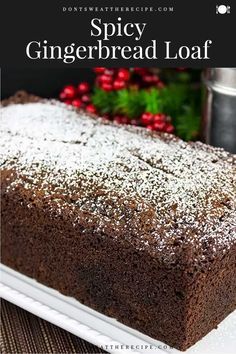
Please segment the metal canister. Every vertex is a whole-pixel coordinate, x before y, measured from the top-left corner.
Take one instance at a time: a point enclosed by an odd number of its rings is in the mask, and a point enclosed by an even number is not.
[[[202,136],[204,141],[208,144],[218,147],[222,147],[229,152],[236,153],[236,68],[209,68],[204,71],[203,75],[203,79],[205,86],[205,97],[202,126]]]

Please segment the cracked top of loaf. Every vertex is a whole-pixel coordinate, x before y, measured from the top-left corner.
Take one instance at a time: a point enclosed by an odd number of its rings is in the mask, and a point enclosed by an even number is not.
[[[222,255],[236,243],[236,161],[235,156],[221,149],[208,146],[199,142],[187,143],[171,135],[153,133],[141,128],[112,124],[87,115],[57,101],[37,100],[33,95],[25,99],[14,99],[6,106],[1,108],[1,164],[6,187],[4,193],[14,193],[20,190],[29,190],[31,197],[24,201],[28,208],[47,206],[47,211],[64,218],[75,228],[79,225],[84,226],[84,232],[97,232],[103,237],[111,237],[121,242],[125,242],[140,251],[147,251],[152,255],[167,264],[175,264],[179,258],[185,256],[185,260],[193,265],[199,264],[204,265],[218,255]]]

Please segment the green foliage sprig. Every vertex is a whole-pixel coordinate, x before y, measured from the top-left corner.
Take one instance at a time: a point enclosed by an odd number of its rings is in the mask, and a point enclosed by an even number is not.
[[[196,139],[198,133],[200,124],[200,109],[201,105],[200,98],[200,89],[193,88],[189,82],[182,82],[171,83],[161,89],[157,88],[145,89],[130,88],[116,91],[108,92],[96,87],[92,95],[92,101],[101,114],[109,114],[113,115],[118,114],[124,115],[131,119],[140,117],[143,112],[160,113],[164,113],[171,116],[177,135],[186,140]]]

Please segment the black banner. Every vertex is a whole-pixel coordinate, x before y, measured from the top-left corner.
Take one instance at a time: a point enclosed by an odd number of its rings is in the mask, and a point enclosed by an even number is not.
[[[236,21],[236,7],[232,0],[203,0],[199,1],[179,0],[133,1],[92,1],[72,0],[42,1],[38,2],[26,0],[20,1],[6,1],[2,4],[1,17],[1,28],[2,40],[1,61],[2,67],[64,67],[123,66],[198,67],[233,67],[236,63],[234,38],[233,34]]]

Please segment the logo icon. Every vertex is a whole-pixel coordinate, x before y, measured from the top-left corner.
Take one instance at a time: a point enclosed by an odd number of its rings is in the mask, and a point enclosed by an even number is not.
[[[230,7],[229,5],[225,5],[221,4],[223,5],[217,5],[216,8],[216,14],[224,15],[225,14],[230,14]]]

